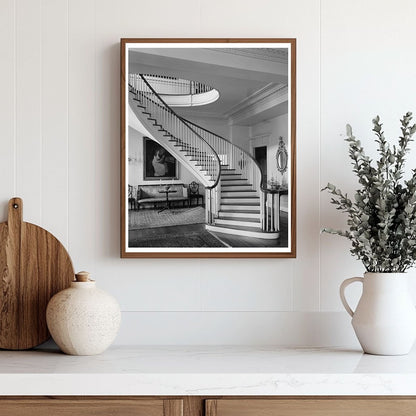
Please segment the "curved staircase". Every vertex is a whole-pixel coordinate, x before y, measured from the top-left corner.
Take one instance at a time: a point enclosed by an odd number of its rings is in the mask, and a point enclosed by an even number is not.
[[[279,235],[279,195],[268,190],[263,185],[263,177],[260,167],[249,153],[222,137],[176,114],[158,93],[143,74],[129,74],[129,105],[136,116],[155,140],[172,154],[201,181],[206,190],[206,228],[213,232],[265,239],[277,239]]]

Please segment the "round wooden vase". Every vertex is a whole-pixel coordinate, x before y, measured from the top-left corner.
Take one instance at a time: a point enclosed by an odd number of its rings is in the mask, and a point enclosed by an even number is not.
[[[72,355],[98,355],[108,348],[115,338],[119,328],[121,317],[119,305],[114,298],[96,287],[95,281],[90,279],[88,272],[81,272],[76,275],[76,281],[72,282],[70,287],[54,295],[47,306],[46,317],[48,327],[53,339],[64,353]]]

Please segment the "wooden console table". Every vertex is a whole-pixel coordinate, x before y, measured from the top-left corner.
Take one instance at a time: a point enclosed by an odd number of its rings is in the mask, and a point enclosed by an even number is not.
[[[10,416],[43,416],[47,415],[56,416],[180,416],[303,416],[413,416],[416,411],[416,399],[409,397],[317,397],[263,398],[240,397],[207,399],[193,396],[181,398],[135,397],[80,397],[67,398],[59,397],[30,398],[24,397],[11,397],[0,399],[0,414]]]
[[[364,355],[359,350],[256,347],[128,347],[111,349],[100,356],[88,357],[71,357],[46,349],[24,352],[0,351],[0,414],[10,416],[114,416],[320,416],[412,416],[416,414],[416,353],[398,357],[381,357]]]

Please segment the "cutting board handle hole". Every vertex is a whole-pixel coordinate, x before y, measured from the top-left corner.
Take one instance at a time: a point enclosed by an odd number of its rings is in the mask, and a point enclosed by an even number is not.
[[[13,203],[13,208],[16,209],[20,206],[19,205],[15,203],[14,205]]]

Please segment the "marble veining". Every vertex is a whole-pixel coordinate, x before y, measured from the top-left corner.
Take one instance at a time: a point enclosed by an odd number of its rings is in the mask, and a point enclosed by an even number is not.
[[[0,395],[245,395],[416,395],[416,349],[408,355],[390,357],[366,355],[359,350],[336,348],[307,348],[212,346],[188,347],[184,346],[114,347],[97,356],[68,356],[61,353],[52,346],[44,346],[35,350],[20,352],[0,351]]]

